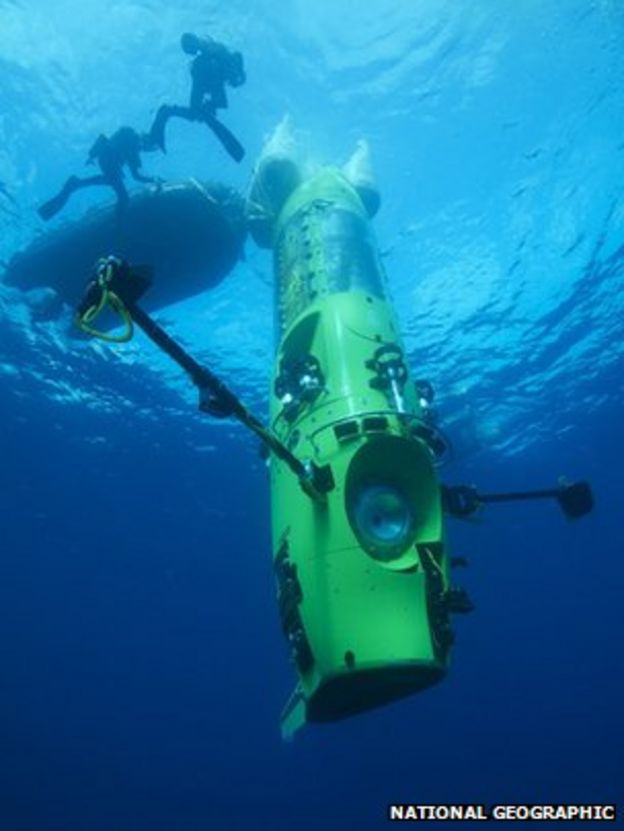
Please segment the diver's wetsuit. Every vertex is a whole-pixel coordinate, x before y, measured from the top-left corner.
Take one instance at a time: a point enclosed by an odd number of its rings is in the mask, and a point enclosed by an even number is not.
[[[241,86],[246,80],[242,55],[238,52],[231,52],[222,44],[209,38],[201,39],[193,35],[183,35],[182,47],[187,53],[195,55],[190,67],[192,83],[189,106],[171,105],[162,105],[159,109],[150,131],[150,139],[154,145],[165,151],[165,128],[170,117],[178,117],[190,121],[198,121],[207,124],[215,134],[231,157],[239,162],[244,156],[244,149],[233,135],[216,117],[217,110],[227,108],[228,104],[225,88],[226,83],[233,87]]]
[[[74,191],[87,187],[103,185],[111,187],[117,196],[118,208],[119,213],[123,212],[129,198],[124,182],[123,166],[128,166],[132,176],[136,181],[151,183],[157,182],[155,178],[143,175],[140,171],[141,163],[140,153],[145,147],[140,136],[131,127],[122,127],[109,138],[101,134],[90,150],[87,163],[92,164],[97,161],[102,174],[83,178],[71,176],[57,195],[38,208],[38,212],[44,220],[48,220],[62,209]]]

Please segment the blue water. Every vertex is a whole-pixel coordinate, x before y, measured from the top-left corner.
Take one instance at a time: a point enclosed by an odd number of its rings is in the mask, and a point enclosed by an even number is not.
[[[623,777],[622,554],[624,179],[624,8],[619,0],[472,0],[415,0],[240,2],[73,0],[0,0],[0,183],[0,258],[5,260],[42,230],[34,208],[81,166],[95,136],[127,122],[145,130],[162,101],[187,98],[187,66],[177,41],[184,30],[210,33],[244,52],[249,82],[232,93],[224,120],[248,148],[239,167],[196,125],[175,123],[167,157],[146,156],[145,170],[169,178],[214,176],[243,189],[264,136],[289,111],[313,158],[342,163],[360,135],[371,143],[384,204],[375,224],[413,370],[436,384],[440,415],[454,445],[454,461],[440,472],[446,482],[470,481],[488,490],[553,485],[560,474],[592,480],[598,506],[591,516],[570,524],[549,504],[491,508],[479,525],[448,522],[453,552],[471,560],[462,578],[478,609],[458,622],[452,671],[443,685],[391,707],[330,726],[309,728],[288,746],[279,739],[278,718],[294,680],[279,627],[270,561],[268,480],[254,441],[238,425],[201,418],[186,380],[140,336],[124,348],[79,341],[68,336],[69,310],[51,321],[41,310],[44,298],[0,285],[1,458],[0,471],[0,828],[4,831],[101,831],[112,829],[384,829],[387,802],[599,802],[619,799]],[[258,412],[265,413],[272,349],[270,258],[248,242],[246,259],[211,293],[157,315]],[[63,216],[74,219],[106,196],[95,192],[76,195]]]

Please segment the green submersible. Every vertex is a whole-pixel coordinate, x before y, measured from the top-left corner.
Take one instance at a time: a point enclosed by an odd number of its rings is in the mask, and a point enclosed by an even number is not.
[[[405,696],[437,683],[446,673],[452,636],[449,621],[449,563],[444,541],[441,492],[433,464],[442,442],[427,420],[427,406],[409,371],[394,311],[385,291],[385,279],[369,216],[379,202],[369,177],[363,183],[347,172],[327,167],[305,179],[289,160],[269,153],[258,165],[251,197],[252,232],[258,241],[273,248],[275,283],[275,313],[278,341],[270,406],[272,431],[297,457],[311,460],[319,468],[330,469],[333,486],[321,501],[309,498],[280,459],[271,458],[272,531],[274,564],[281,622],[300,681],[282,717],[283,733],[289,735],[306,721],[327,721],[347,716]],[[269,203],[254,230],[253,207]]]
[[[199,364],[138,304],[150,287],[155,265],[147,272],[113,255],[98,259],[76,314],[76,324],[89,335],[119,341],[130,339],[135,324],[185,371],[199,390],[200,408],[214,418],[235,418],[260,438],[268,453],[271,477],[273,561],[281,623],[299,680],[282,716],[282,735],[289,737],[306,722],[327,722],[361,712],[428,688],[445,677],[453,638],[449,615],[473,608],[465,592],[450,585],[442,513],[466,519],[486,503],[555,498],[568,519],[582,517],[593,508],[590,484],[560,481],[558,488],[523,492],[481,494],[473,487],[440,485],[434,464],[445,453],[445,442],[432,420],[430,385],[411,377],[370,221],[380,203],[363,142],[345,168],[303,169],[286,139],[284,123],[275,133],[258,162],[246,204],[247,224],[258,245],[273,249],[277,344],[270,400],[270,425],[265,426],[211,370]],[[96,321],[112,311],[125,329],[111,334]]]

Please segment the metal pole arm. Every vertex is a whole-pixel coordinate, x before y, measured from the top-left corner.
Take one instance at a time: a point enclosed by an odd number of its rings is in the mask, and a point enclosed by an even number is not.
[[[474,486],[461,485],[455,486],[442,485],[442,502],[444,511],[450,515],[459,518],[471,517],[483,504],[552,498],[556,500],[566,517],[574,519],[584,516],[593,509],[594,501],[590,484],[585,481],[571,483],[561,480],[558,488],[515,492],[507,492],[492,494],[480,494]]]
[[[330,469],[319,467],[312,463],[306,465],[300,460],[246,408],[233,392],[212,372],[198,363],[145,312],[136,303],[126,302],[126,307],[132,319],[150,339],[190,375],[191,379],[200,392],[200,409],[215,417],[234,417],[256,434],[273,453],[286,463],[299,480],[302,487],[308,495],[320,501],[324,501],[326,493],[333,488],[334,484]]]

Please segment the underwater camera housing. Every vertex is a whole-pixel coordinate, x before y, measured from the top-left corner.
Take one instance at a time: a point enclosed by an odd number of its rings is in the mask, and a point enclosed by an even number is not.
[[[123,259],[113,256],[99,259],[94,267],[93,272],[86,286],[82,297],[77,307],[77,315],[82,319],[92,309],[100,306],[105,292],[111,292],[121,300],[127,306],[133,305],[141,299],[152,284],[153,270],[149,265],[131,265]]]
[[[83,333],[109,342],[122,343],[129,341],[133,334],[133,321],[136,316],[149,320],[136,304],[150,286],[152,270],[145,266],[130,266],[124,259],[111,255],[97,261],[74,316],[74,323]],[[123,330],[110,334],[107,330],[121,325]]]

